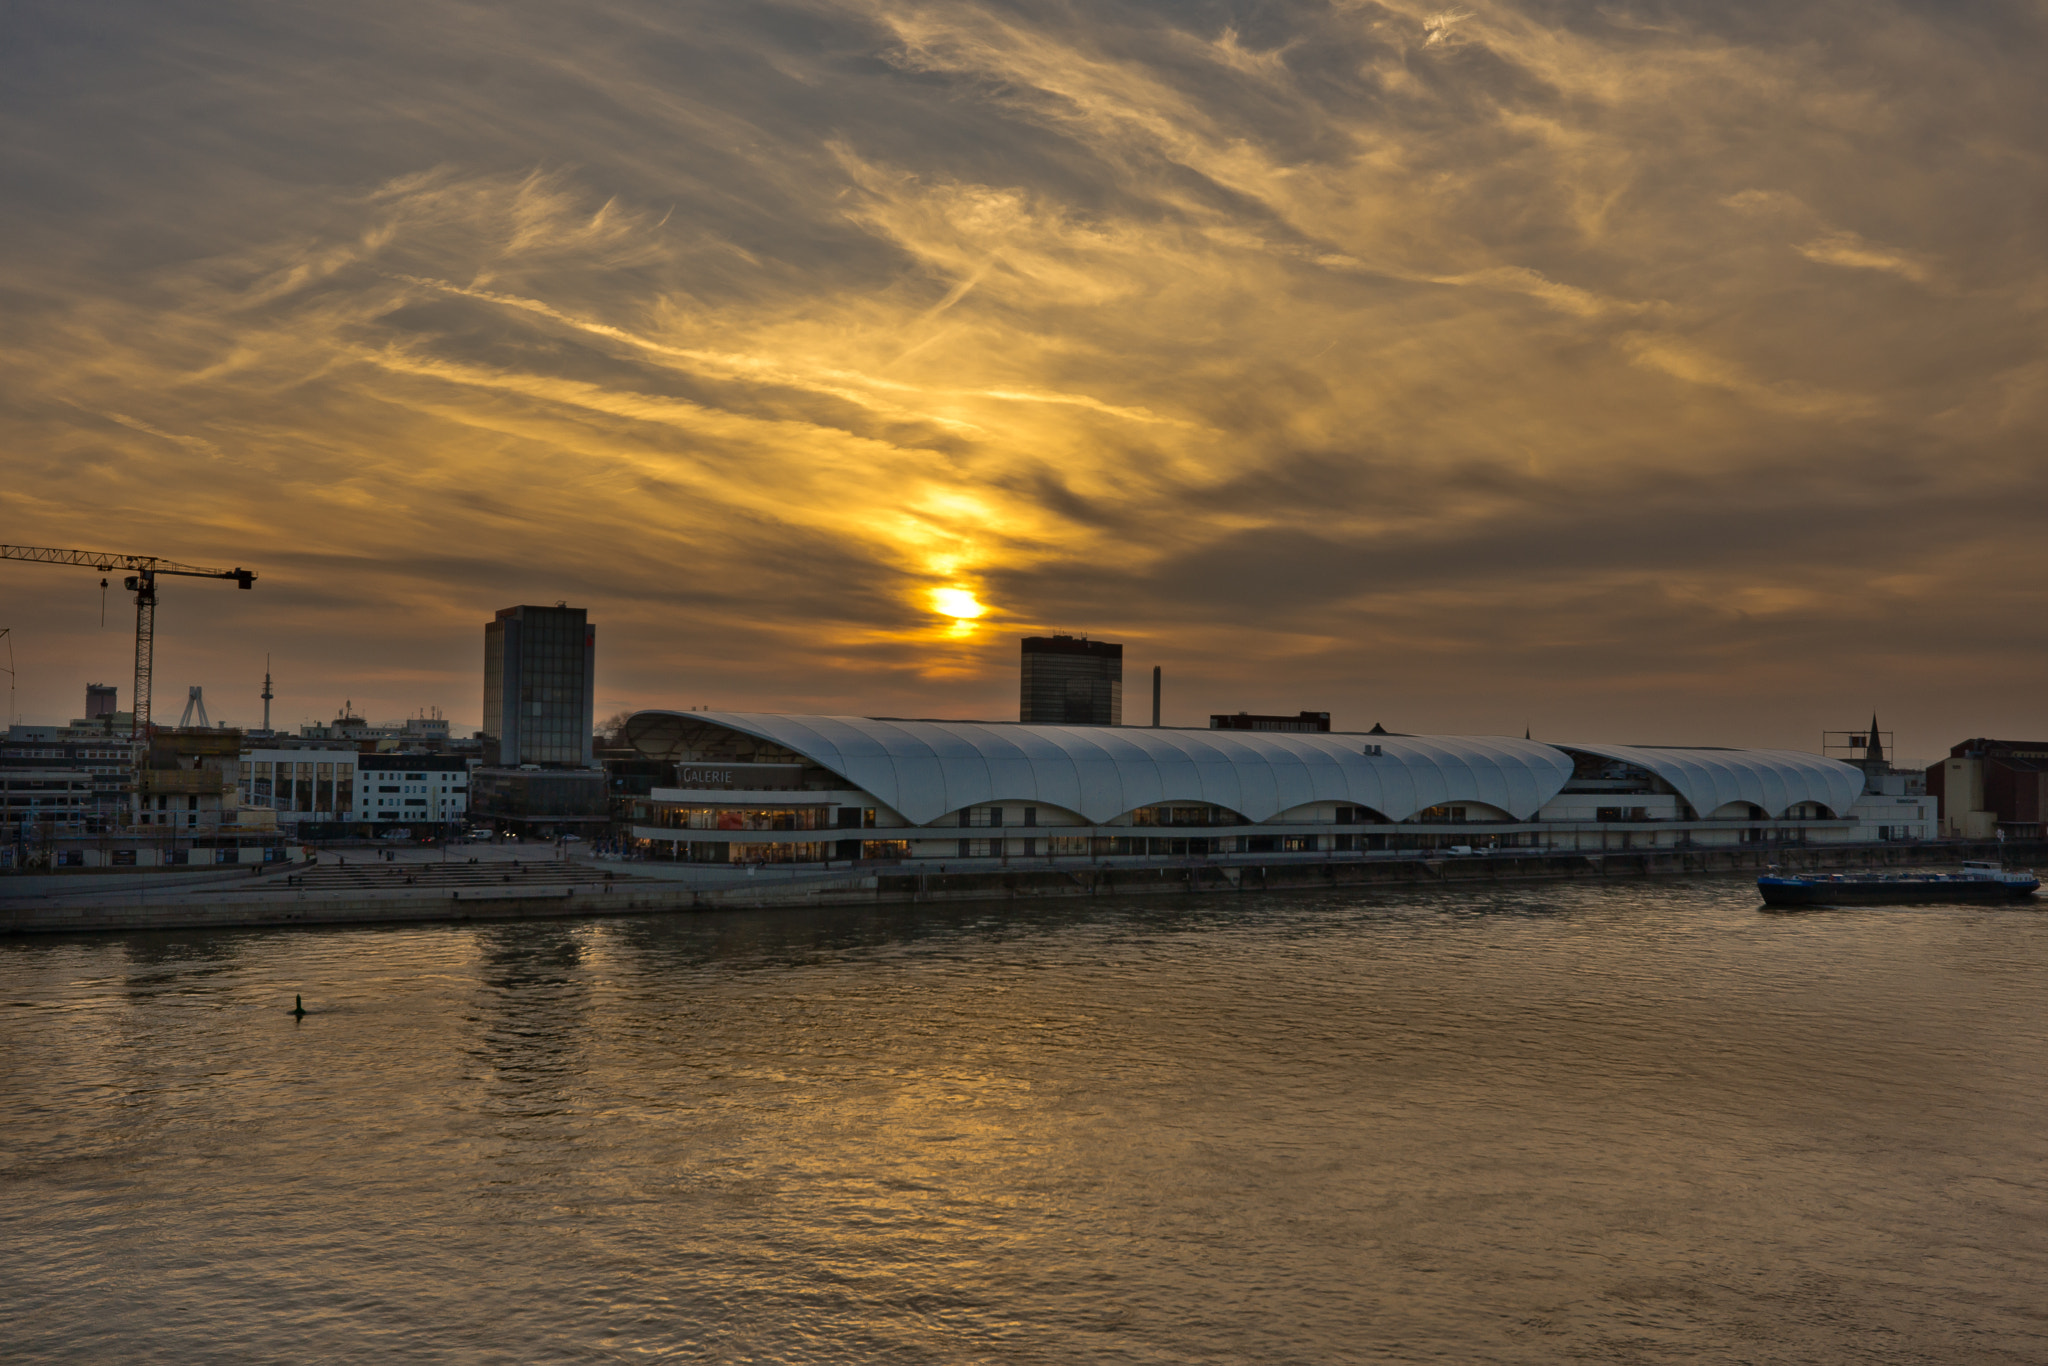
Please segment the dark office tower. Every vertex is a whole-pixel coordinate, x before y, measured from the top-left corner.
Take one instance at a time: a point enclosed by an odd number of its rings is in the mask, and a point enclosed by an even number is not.
[[[97,684],[88,684],[85,719],[92,720],[112,716],[117,710],[117,689],[113,686]]]
[[[1063,635],[1024,638],[1022,645],[1021,703],[1020,720],[1026,723],[1049,724],[1121,725],[1122,645]]]
[[[594,630],[583,608],[525,606],[502,609],[486,627],[483,736],[485,765],[507,768],[530,764],[551,768],[589,768],[593,766],[594,672]]]

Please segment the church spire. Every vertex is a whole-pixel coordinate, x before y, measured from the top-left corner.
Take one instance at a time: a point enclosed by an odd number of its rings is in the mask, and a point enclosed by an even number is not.
[[[1878,720],[1874,711],[1873,712],[1865,755],[1867,762],[1886,762],[1886,757],[1878,728]]]

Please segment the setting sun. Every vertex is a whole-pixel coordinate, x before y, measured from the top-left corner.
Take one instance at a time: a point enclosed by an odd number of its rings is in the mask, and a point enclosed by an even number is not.
[[[958,588],[939,588],[932,591],[931,596],[934,609],[941,614],[963,620],[979,618],[988,610],[979,602],[972,591]]]

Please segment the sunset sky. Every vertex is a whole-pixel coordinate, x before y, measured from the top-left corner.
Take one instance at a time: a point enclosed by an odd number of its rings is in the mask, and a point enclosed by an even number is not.
[[[1331,710],[1339,727],[1804,748],[1877,712],[1916,758],[1970,735],[2048,732],[2042,710],[2048,449],[2048,10],[2026,3],[1077,3],[275,3],[29,0],[0,23],[0,541],[157,554],[258,571],[257,589],[171,580],[159,616],[158,719],[203,683],[214,718],[253,725],[268,653],[281,726],[333,715],[345,698],[374,721],[437,707],[467,728],[481,717],[482,625],[499,606],[567,599],[599,623],[599,709],[682,706],[1015,719],[1018,636],[1056,628],[1125,642],[1127,719],[1144,721],[1151,665],[1165,666],[1169,723],[1201,724],[1210,710]],[[85,570],[0,563],[0,627],[11,628],[22,720],[76,716],[87,680],[130,685],[132,601]]]

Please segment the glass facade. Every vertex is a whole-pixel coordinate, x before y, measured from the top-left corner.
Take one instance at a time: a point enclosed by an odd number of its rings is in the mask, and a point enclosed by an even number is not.
[[[489,752],[490,740],[501,738],[505,699],[505,666],[506,644],[503,613],[499,613],[499,619],[486,624],[483,726],[482,734],[486,737],[486,762],[500,762],[499,758]]]
[[[592,735],[594,716],[594,630],[583,608],[521,606],[502,610],[486,627],[484,732],[487,764],[509,767],[535,763],[546,767],[583,768],[593,766]]]
[[[662,861],[723,864],[778,863],[821,863],[834,856],[834,845],[829,843],[812,843],[764,842],[756,843],[693,841],[645,840],[639,842],[638,848],[645,856]]]
[[[242,764],[241,795],[244,804],[273,810],[285,815],[318,815],[337,820],[348,820],[353,814],[356,792],[356,762],[330,752],[303,760],[261,756]]]
[[[665,828],[708,830],[806,831],[833,828],[827,816],[827,808],[820,806],[769,808],[661,806],[654,810],[654,823]]]

